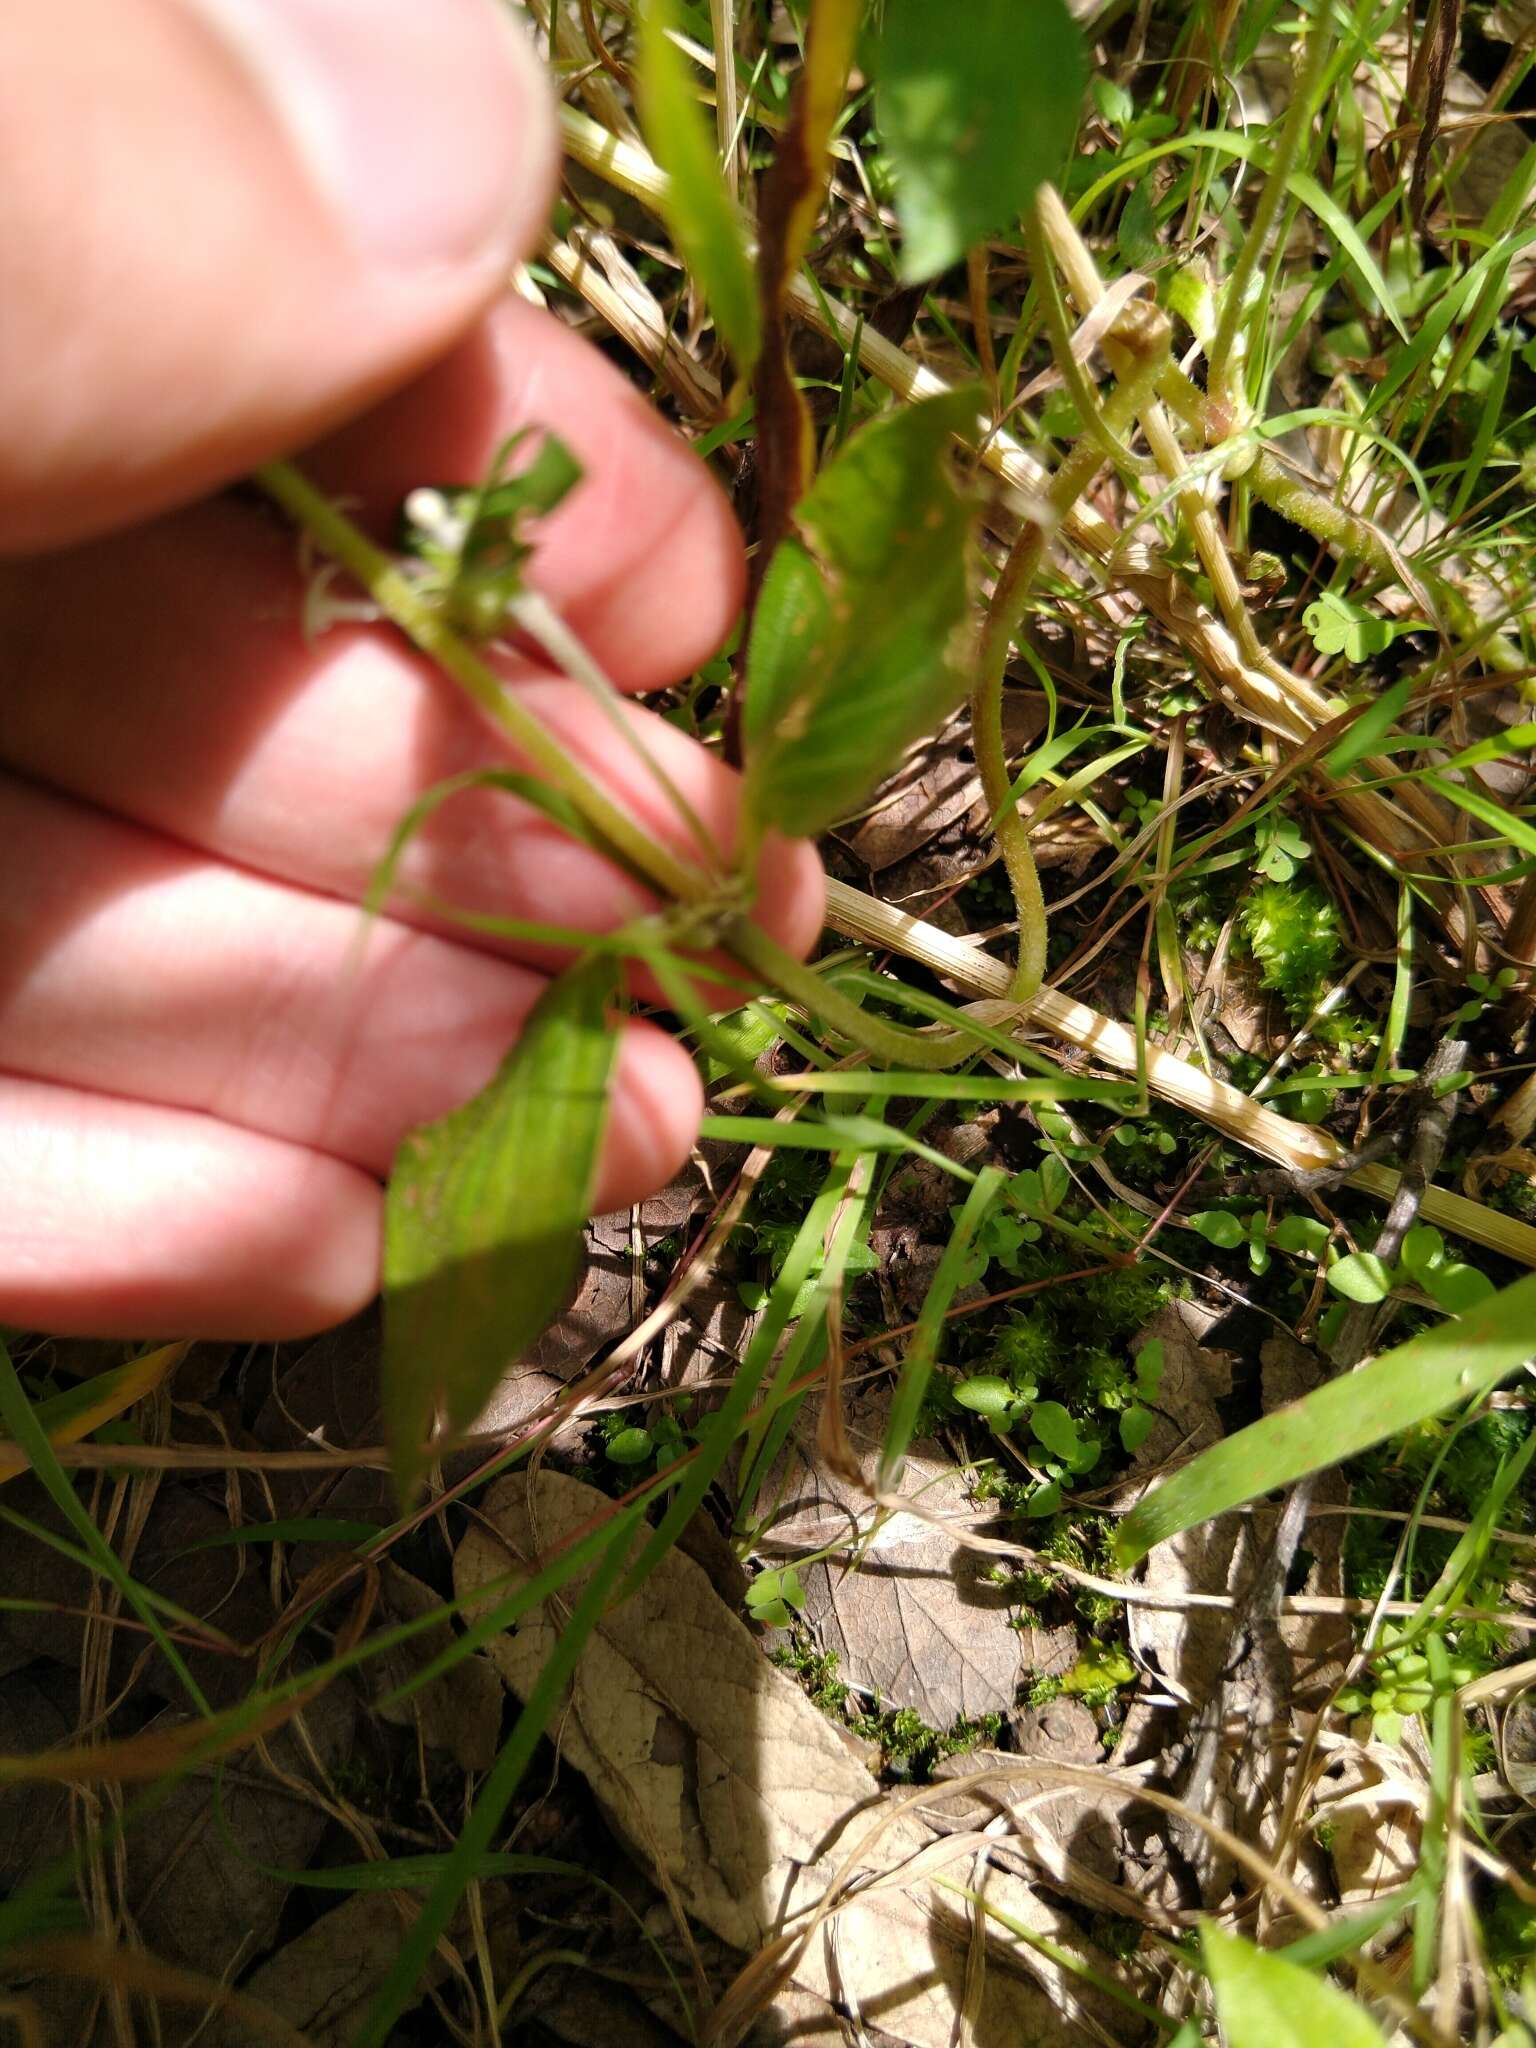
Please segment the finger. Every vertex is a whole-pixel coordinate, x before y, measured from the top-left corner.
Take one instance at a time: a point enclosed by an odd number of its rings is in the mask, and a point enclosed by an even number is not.
[[[418,484],[471,484],[481,478],[507,437],[527,427],[556,432],[582,464],[582,480],[559,508],[538,523],[529,577],[618,684],[628,690],[651,689],[677,681],[715,653],[740,611],[745,581],[744,549],[734,514],[704,465],[629,382],[591,346],[548,313],[508,296],[456,350],[367,416],[346,426],[303,460],[307,473],[343,499],[382,541],[393,544],[401,501]],[[510,676],[528,672],[526,660],[502,664]]]
[[[382,919],[367,928],[353,907],[205,859],[167,841],[0,774],[0,842],[9,848],[0,914],[0,1069],[192,1110],[334,1155],[382,1176],[407,1130],[440,1116],[488,1084],[547,982],[533,971]],[[599,1210],[624,1206],[666,1184],[688,1157],[702,1107],[701,1087],[687,1054],[653,1025],[625,1025],[597,1197]]]
[[[1,586],[0,633],[11,651],[11,679],[0,695],[0,756],[28,774],[207,851],[304,886],[355,900],[364,893],[400,819],[424,788],[471,768],[507,764],[508,748],[445,680],[390,632],[337,626],[311,645],[299,631],[293,558],[285,535],[249,507],[222,502],[12,573]],[[602,932],[653,906],[647,893],[515,799],[481,790],[453,799],[410,845],[400,872],[405,887],[475,912]],[[518,695],[601,784],[679,854],[698,852],[649,771],[575,685],[549,679],[520,685]],[[741,785],[730,771],[663,719],[633,707],[627,715],[728,858],[735,847]],[[803,953],[820,930],[821,868],[810,847],[773,842],[762,861],[758,918],[783,944]]]
[[[363,1308],[377,1289],[382,1196],[375,1180],[343,1162],[191,1112],[165,1109],[0,1074],[0,1136],[5,1168],[0,1197],[0,1320],[59,1334],[285,1338],[325,1327]]]
[[[42,548],[188,498],[348,416],[439,354],[496,294],[511,259],[531,246],[554,184],[554,124],[539,66],[495,0],[217,0],[74,0],[73,6],[0,8],[0,132],[7,139],[0,220],[0,548]]]

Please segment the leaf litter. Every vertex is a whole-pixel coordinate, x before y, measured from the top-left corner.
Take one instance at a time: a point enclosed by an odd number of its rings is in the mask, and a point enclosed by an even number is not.
[[[551,1730],[562,1757],[585,1778],[622,1843],[657,1879],[674,1910],[700,1921],[729,1945],[750,1954],[809,1920],[881,1814],[881,1788],[854,1745],[768,1660],[746,1626],[722,1604],[697,1565],[673,1552],[627,1603],[606,1615],[589,1641]],[[890,1881],[859,1891],[792,1956],[795,1981],[869,2016],[915,2048],[948,2048],[967,1967],[968,1923],[938,1895],[916,1896]],[[526,1565],[588,1521],[603,1499],[579,1482],[547,1470],[535,1482],[518,1475],[498,1483],[487,1498],[485,1522],[467,1534],[454,1559],[457,1586],[469,1595],[519,1562]],[[1115,2008],[1026,1950],[1026,1968],[1005,1947],[990,1957],[974,2036],[979,2048],[1006,2048],[1048,2025],[1066,2042],[1087,2003],[1099,2022]],[[507,1686],[525,1698],[546,1660],[561,1614],[540,1607],[490,1648]],[[879,1838],[869,1877],[885,1878],[928,1848],[927,1832],[899,1813]],[[1082,1940],[1071,1922],[1000,1872],[997,1894],[1032,1928],[1059,1941]]]

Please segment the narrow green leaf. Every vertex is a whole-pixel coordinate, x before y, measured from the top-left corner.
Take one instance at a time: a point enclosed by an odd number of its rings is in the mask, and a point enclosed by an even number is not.
[[[1341,777],[1359,761],[1378,747],[1404,712],[1420,680],[1419,671],[1412,669],[1382,692],[1349,726],[1327,755],[1325,765],[1329,776]]]
[[[965,1276],[971,1244],[1004,1185],[1004,1176],[995,1168],[983,1167],[973,1184],[922,1304],[913,1340],[900,1369],[882,1446],[878,1480],[880,1491],[892,1491],[899,1482],[906,1452],[914,1434],[944,1330],[946,1313]]]
[[[854,809],[911,741],[935,726],[962,696],[966,680],[957,642],[968,605],[967,561],[973,509],[949,473],[950,438],[974,426],[979,400],[975,390],[960,390],[885,414],[855,435],[822,473],[796,511],[799,536],[782,541],[767,569],[751,632],[745,712],[748,808],[757,823],[813,837]]]
[[[960,261],[969,246],[989,233],[1013,226],[1041,183],[1056,176],[1075,136],[1086,71],[1082,36],[1064,0],[968,0],[962,11],[939,0],[888,0],[877,52],[877,126],[894,170],[896,207],[903,233],[901,275],[909,282],[924,280]]]
[[[1470,787],[1454,782],[1441,774],[1425,773],[1421,779],[1423,784],[1460,808],[1527,853],[1536,853],[1536,825],[1526,816],[1508,809],[1493,799]]]
[[[645,137],[653,155],[671,180],[659,203],[690,276],[699,284],[740,377],[750,372],[760,350],[761,328],[755,272],[741,223],[722,176],[713,141],[699,111],[686,60],[671,33],[679,24],[674,0],[645,0],[640,21],[639,101]],[[730,51],[720,52],[720,62],[732,62]]]
[[[1455,1320],[1426,1330],[1353,1373],[1328,1382],[1207,1450],[1167,1481],[1155,1488],[1120,1526],[1115,1546],[1118,1563],[1128,1569],[1157,1543],[1319,1469],[1340,1462],[1467,1399],[1480,1397],[1536,1351],[1536,1277],[1533,1273]]]
[[[66,1521],[80,1537],[91,1567],[115,1586],[142,1621],[199,1713],[210,1716],[212,1711],[193,1674],[163,1626],[155,1602],[124,1565],[78,1497],[26,1395],[5,1345],[0,1339],[0,1426],[12,1439]]]
[[[574,1278],[593,1189],[618,1041],[608,1014],[619,993],[615,963],[602,955],[574,967],[552,984],[526,1021],[517,1043],[490,1085],[470,1103],[405,1138],[396,1160],[386,1203],[384,1259],[385,1313],[383,1408],[398,1487],[408,1497],[420,1476],[424,1446],[438,1424],[457,1432],[470,1426],[503,1369],[524,1351],[560,1307]]]
[[[1262,1950],[1206,1921],[1201,1928],[1202,1953],[1228,2048],[1313,2048],[1321,2040],[1333,2048],[1386,2048],[1386,2038],[1366,2011],[1329,1982],[1276,1953]]]
[[[1408,331],[1396,306],[1394,296],[1352,219],[1310,174],[1293,170],[1286,180],[1287,188],[1310,209],[1350,259],[1394,329],[1405,342],[1409,339]]]

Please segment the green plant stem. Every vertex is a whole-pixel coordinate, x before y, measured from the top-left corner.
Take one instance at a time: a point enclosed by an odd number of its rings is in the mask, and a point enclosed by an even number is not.
[[[502,731],[525,760],[572,803],[622,858],[675,901],[699,905],[718,893],[718,879],[679,859],[640,823],[596,786],[559,742],[419,591],[410,578],[290,463],[280,461],[261,466],[254,478],[320,547],[359,581],[382,611],[423,651],[431,657]]]
[[[868,1014],[742,915],[732,914],[720,878],[681,862],[590,780],[559,743],[425,598],[406,575],[290,463],[277,462],[256,471],[256,479],[314,541],[363,585],[379,608],[490,717],[533,768],[570,800],[618,858],[673,900],[722,915],[722,943],[738,962],[817,1014],[883,1064],[940,1070],[976,1052],[976,1040],[964,1029],[933,1034],[907,1029]]]
[[[1101,432],[1087,433],[1058,469],[1047,493],[1047,515],[1027,520],[999,573],[980,638],[971,703],[972,735],[977,764],[1013,896],[1018,925],[1017,958],[1009,999],[1026,1003],[1043,984],[1047,949],[1047,917],[1026,821],[1014,798],[1001,722],[1007,661],[1049,538],[1103,465],[1105,444],[1114,448],[1153,396],[1168,354],[1169,326],[1165,317],[1149,308],[1137,308],[1119,321],[1117,331],[1131,357],[1127,375],[1100,409],[1088,392]],[[1036,214],[1032,218],[1032,253],[1048,273],[1051,258]],[[1070,337],[1048,320],[1054,347],[1059,345],[1070,364]],[[1050,296],[1041,282],[1042,304]]]
[[[924,1033],[877,1018],[839,991],[810,966],[791,955],[758,926],[741,917],[731,928],[725,942],[734,957],[886,1065],[934,1070],[949,1068],[977,1052],[977,1040],[965,1030]]]
[[[1212,393],[1229,402],[1241,402],[1242,394],[1232,388],[1231,360],[1244,314],[1247,293],[1311,125],[1315,100],[1332,42],[1333,0],[1319,0],[1317,17],[1309,33],[1304,57],[1253,217],[1226,284],[1217,331],[1208,354],[1208,383]]]
[[[1295,472],[1262,446],[1241,474],[1241,483],[1270,508],[1341,556],[1352,556],[1382,580],[1402,585],[1412,593],[1415,576],[1432,611],[1438,608],[1446,626],[1467,653],[1475,652],[1489,670],[1523,674],[1527,666],[1523,652],[1491,622],[1480,620],[1459,589],[1432,570],[1409,570],[1401,555],[1377,527]],[[1040,195],[1041,224],[1079,310],[1085,314],[1103,298],[1104,288],[1091,255],[1059,198],[1049,186]],[[1232,436],[1235,411],[1229,402],[1206,394],[1179,364],[1168,361],[1158,382],[1158,396],[1212,448]],[[1114,360],[1114,343],[1107,338],[1106,353]]]

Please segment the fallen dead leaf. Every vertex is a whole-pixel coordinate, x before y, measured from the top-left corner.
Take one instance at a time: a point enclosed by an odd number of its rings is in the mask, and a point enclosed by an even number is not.
[[[273,1943],[290,1887],[268,1869],[306,1866],[331,1822],[322,1805],[305,1797],[303,1787],[314,1778],[308,1750],[295,1727],[280,1729],[266,1744],[276,1775],[253,1749],[214,1772],[196,1771],[168,1788],[126,1835],[122,1861],[124,1896],[139,1943],[157,1959],[216,1981],[232,1982]],[[37,1796],[27,1814],[28,1786],[0,1797],[0,1816],[29,1830],[17,1843],[18,1861],[4,1876],[17,1884],[71,1850],[67,1792],[51,1805]],[[304,1729],[324,1767],[332,1770],[351,1752],[356,1701],[343,1685],[332,1685],[303,1710]],[[76,1979],[49,1977],[35,1990],[60,2040],[76,2037],[89,2003]],[[167,2007],[158,2037],[175,2044],[197,2030],[199,2041],[210,2042],[195,2013]],[[7,1701],[0,1712],[27,1711],[39,1747],[50,1738],[44,1709],[35,1698],[29,1709]],[[229,2016],[220,2025],[244,2025]]]
[[[465,1772],[484,1772],[494,1763],[499,1741],[503,1693],[498,1677],[484,1656],[478,1653],[461,1659],[454,1668],[396,1705],[378,1707],[384,1719],[400,1726],[416,1726],[426,1747],[448,1750]],[[454,1634],[446,1618],[380,1658],[368,1669],[377,1671],[380,1688],[385,1692],[403,1683],[453,1644]],[[388,1614],[396,1621],[414,1620],[442,1608],[442,1601],[432,1588],[390,1560],[381,1565],[381,1597]]]
[[[931,1725],[945,1730],[958,1718],[1011,1711],[1026,1667],[1022,1636],[1011,1628],[1008,1595],[988,1580],[989,1560],[914,1514],[897,1514],[882,1521],[854,1570],[841,1561],[819,1561],[801,1572],[807,1622],[838,1659],[841,1679],[877,1693],[884,1705],[913,1708]],[[816,1452],[814,1417],[801,1431],[787,1458],[782,1491],[792,1511],[776,1516],[765,1548],[777,1556],[813,1550],[873,1528],[877,1517],[866,1490],[830,1470]],[[963,1475],[921,1442],[908,1457],[901,1489],[929,1516],[974,1519]],[[884,1390],[851,1402],[846,1419],[847,1437],[867,1487],[872,1486],[890,1403]]]
[[[1331,1768],[1320,1783],[1313,1804],[1313,1824],[1326,1826],[1329,1853],[1337,1882],[1340,1910],[1362,1906],[1410,1881],[1418,1868],[1423,1816],[1429,1798],[1428,1761],[1413,1723],[1406,1723],[1401,1746],[1334,1735],[1321,1738],[1319,1747],[1332,1754]]]
[[[952,755],[923,753],[909,763],[846,842],[870,874],[876,874],[921,850],[929,841],[963,819],[983,801],[979,776],[974,764]]]
[[[314,2048],[349,2048],[417,1913],[417,1901],[402,1892],[362,1892],[352,1895],[270,1956],[241,1987],[259,2004],[300,2031]],[[198,2035],[198,2048],[269,2048],[270,2037],[230,2017],[215,2022]],[[512,1919],[505,1888],[487,1884],[480,1889],[486,1936],[495,1937]],[[449,1968],[441,1942],[425,1967],[419,1986],[422,1996],[446,1978]],[[458,1942],[468,1934],[468,1914],[463,1910],[448,1932],[447,1942]]]
[[[881,1803],[878,1785],[838,1732],[785,1674],[766,1660],[746,1626],[719,1601],[699,1567],[674,1551],[595,1631],[549,1731],[563,1759],[585,1776],[611,1825],[680,1909],[735,1948],[754,1950],[816,1906]],[[860,1892],[818,1929],[793,1962],[797,1985],[869,2018],[915,2048],[950,2048],[967,1981],[968,1923],[944,1892],[913,1878],[910,1893],[895,1884]],[[456,1556],[456,1582],[464,1596],[519,1563],[527,1567],[604,1507],[603,1495],[547,1470],[533,1479],[515,1474],[492,1489],[485,1502],[486,1525],[469,1531]],[[1011,2048],[1038,2036],[1066,2044],[1090,2039],[1078,2016],[1087,2002],[1100,2026],[1124,2018],[1120,2009],[1042,1958],[988,1942],[989,1961],[973,2022],[973,2048]],[[492,1655],[512,1691],[527,1698],[569,1609],[550,1602],[492,1645]],[[987,1895],[1058,1942],[1079,1943],[1072,1925],[1006,1872],[993,1870]],[[905,1813],[890,1824],[876,1854],[888,1871],[924,1848],[928,1833]],[[968,1883],[969,1860],[950,1873]]]
[[[1224,1435],[1216,1401],[1232,1393],[1231,1355],[1206,1348],[1201,1341],[1217,1318],[1188,1302],[1175,1302],[1158,1312],[1132,1347],[1137,1355],[1149,1341],[1162,1343],[1163,1367],[1154,1404],[1155,1423],[1132,1460],[1137,1469],[1154,1470],[1174,1458],[1188,1459]],[[1127,1630],[1133,1655],[1166,1693],[1186,1705],[1207,1698],[1220,1676],[1229,1621],[1221,1611],[1134,1604],[1127,1611]],[[1145,1586],[1175,1602],[1185,1592],[1226,1592],[1240,1525],[1231,1517],[1201,1524],[1151,1551],[1142,1574]],[[1127,1723],[1128,1755],[1140,1755],[1139,1728]],[[1132,1722],[1145,1717],[1142,1702],[1132,1709]]]

